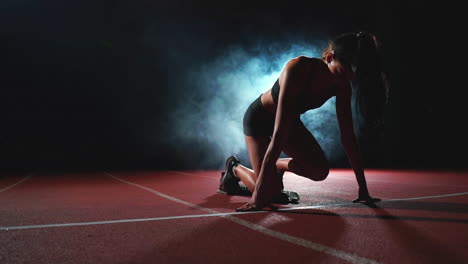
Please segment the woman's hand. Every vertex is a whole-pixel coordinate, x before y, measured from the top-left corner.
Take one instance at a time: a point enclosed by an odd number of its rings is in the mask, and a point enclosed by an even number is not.
[[[368,191],[367,188],[360,188],[359,193],[358,199],[353,200],[353,203],[363,203],[370,204],[381,201],[381,199],[379,198],[374,198],[370,196]]]
[[[257,211],[261,211],[263,208],[268,207],[273,210],[275,210],[278,208],[270,204],[262,205],[258,205],[253,202],[249,202],[244,205],[236,209],[237,212]]]
[[[276,195],[281,193],[281,178],[278,176],[275,163],[271,164],[267,164],[262,168],[253,193],[251,201],[241,207],[236,209],[236,211],[257,211],[261,210],[266,207],[274,210],[277,208],[271,205]]]
[[[254,204],[256,203],[250,202],[249,202],[238,208],[236,208],[236,211],[239,212],[254,211],[258,211],[262,209],[260,208],[259,208]]]

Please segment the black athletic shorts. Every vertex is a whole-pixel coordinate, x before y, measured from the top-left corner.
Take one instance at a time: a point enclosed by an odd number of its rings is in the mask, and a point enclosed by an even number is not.
[[[243,118],[243,128],[245,136],[262,136],[271,137],[273,133],[274,128],[275,116],[264,108],[261,99],[261,94],[255,101],[251,103],[251,104],[246,111]]]
[[[275,116],[271,113],[266,110],[263,105],[261,101],[261,94],[248,108],[245,113],[243,119],[243,131],[246,136],[255,136],[266,137],[270,138],[273,134],[275,121]],[[292,121],[291,126],[298,127],[304,127],[304,126],[299,116]]]

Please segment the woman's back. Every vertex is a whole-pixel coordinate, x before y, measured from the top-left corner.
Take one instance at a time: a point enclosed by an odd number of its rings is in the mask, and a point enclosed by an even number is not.
[[[300,56],[291,60],[297,60],[296,64],[300,67],[305,67],[305,71],[309,73],[302,81],[305,84],[300,87],[301,90],[296,98],[297,112],[298,114],[302,114],[308,110],[320,107],[324,103],[331,97],[335,95],[335,90],[334,79],[327,66],[322,60],[315,58]],[[272,113],[276,113],[276,109],[278,102],[281,87],[280,86],[280,80],[284,73],[284,68],[279,77],[274,84],[272,88],[262,95],[262,103],[267,110]]]

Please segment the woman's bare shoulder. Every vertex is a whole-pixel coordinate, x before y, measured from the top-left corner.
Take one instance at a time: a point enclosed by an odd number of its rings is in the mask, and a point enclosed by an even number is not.
[[[297,69],[300,68],[302,69],[306,68],[310,70],[318,69],[322,69],[325,65],[326,68],[326,65],[321,58],[310,57],[303,55],[301,55],[291,59],[286,63],[285,68],[287,70]]]
[[[283,71],[292,72],[297,72],[295,73],[301,72],[305,70],[311,66],[311,63],[314,58],[308,57],[301,55],[302,56],[298,56],[289,60],[288,60],[283,69]]]
[[[313,61],[318,60],[317,58],[305,56],[306,55],[299,55],[299,56],[292,58],[291,59],[287,61],[286,65],[290,65],[291,64],[295,65],[296,64],[300,64],[309,63]]]
[[[290,84],[287,89],[300,90],[305,89],[306,84],[306,80],[309,78],[309,74],[312,67],[312,64],[315,59],[310,57],[302,56],[302,55],[291,59],[287,62],[282,71],[280,75],[279,80],[280,87],[284,87],[286,83]],[[288,88],[292,86],[294,88]]]

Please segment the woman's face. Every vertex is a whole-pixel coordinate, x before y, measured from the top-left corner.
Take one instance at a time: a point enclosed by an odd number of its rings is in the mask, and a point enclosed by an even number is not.
[[[346,65],[336,60],[332,59],[328,64],[328,66],[331,72],[336,76],[340,78],[347,79],[345,80],[350,81],[355,78],[355,74],[351,65]]]
[[[337,77],[345,81],[349,81],[354,80],[355,76],[355,73],[356,69],[352,65],[344,64],[334,58],[334,53],[332,50],[325,58],[325,60],[331,73],[335,75]]]

